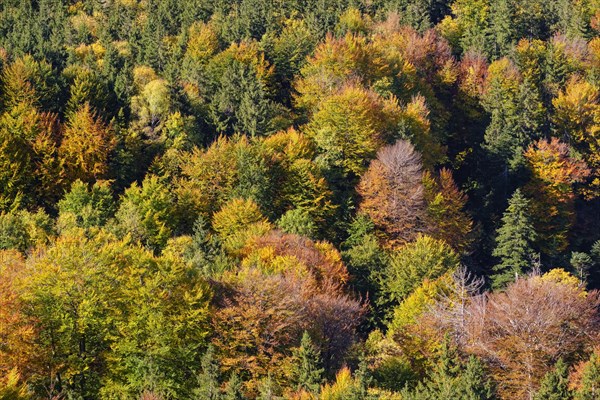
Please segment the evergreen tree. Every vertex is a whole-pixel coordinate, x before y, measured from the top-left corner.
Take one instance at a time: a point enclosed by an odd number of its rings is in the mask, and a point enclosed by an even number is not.
[[[531,264],[534,253],[532,245],[536,239],[536,234],[532,224],[528,209],[529,205],[529,201],[524,197],[518,188],[509,201],[509,204],[502,218],[502,226],[497,230],[496,247],[493,252],[493,256],[500,258],[500,263],[493,267],[494,273],[492,278],[494,287],[499,288],[514,280],[516,274],[521,276]]]
[[[572,252],[571,255],[570,262],[572,269],[573,273],[583,282],[587,280],[589,273],[590,268],[594,265],[594,260],[588,254],[581,252]]]
[[[446,340],[442,346],[440,359],[428,376],[425,382],[420,382],[414,391],[406,389],[402,392],[402,398],[408,400],[451,400],[455,399],[468,400],[490,400],[495,399],[495,394],[479,360],[472,356],[465,365],[460,359],[456,349]]]
[[[228,380],[226,391],[223,400],[244,400],[245,398],[242,392],[242,383],[237,375],[234,371],[231,376],[229,382]]]
[[[515,31],[514,30],[514,25],[512,22],[513,8],[510,0],[497,0],[490,3],[490,25],[491,37],[493,38],[492,49],[489,50],[493,58],[497,58],[507,55],[514,42]]]
[[[294,351],[295,364],[292,373],[292,383],[298,391],[303,390],[316,395],[319,391],[321,385],[323,381],[323,375],[324,369],[320,368],[320,353],[313,343],[308,332],[305,331],[302,337],[300,347]]]
[[[534,397],[535,400],[567,400],[571,399],[571,392],[568,387],[569,382],[568,380],[569,376],[567,364],[561,359],[559,359],[555,366],[554,370],[547,373],[541,383],[541,387]]]
[[[581,386],[574,396],[575,400],[597,400],[600,396],[600,358],[597,354],[593,354],[583,370],[581,382]]]
[[[208,347],[201,361],[201,372],[198,377],[198,387],[194,392],[194,400],[219,400],[222,398],[219,386],[219,368],[214,356],[214,348],[211,343]]]
[[[264,379],[260,386],[259,397],[258,395],[257,400],[274,400],[277,398],[275,392],[276,394],[276,387],[275,383],[269,374],[266,379]]]
[[[462,379],[458,386],[460,395],[456,397],[458,398],[466,400],[490,400],[496,398],[492,385],[485,373],[484,368],[480,360],[475,357],[471,356],[462,375]]]

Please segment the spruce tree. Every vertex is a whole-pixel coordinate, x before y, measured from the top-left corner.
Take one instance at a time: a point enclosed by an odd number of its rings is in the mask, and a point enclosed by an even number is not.
[[[482,364],[480,360],[473,356],[471,356],[468,361],[464,371],[461,375],[459,384],[458,385],[458,398],[466,400],[490,400],[496,398],[492,385],[486,375]]]
[[[600,398],[600,358],[597,354],[593,354],[584,369],[581,383],[581,387],[576,393],[574,397],[575,400],[596,400]]]
[[[272,378],[270,373],[261,383],[259,390],[259,394],[256,400],[273,400],[277,398],[276,393],[276,385]]]
[[[201,372],[198,377],[198,387],[194,392],[194,400],[218,400],[222,398],[219,387],[219,368],[214,356],[214,347],[210,344],[201,361]]]
[[[515,29],[512,21],[514,12],[513,7],[509,0],[497,0],[490,3],[490,32],[493,39],[491,45],[490,54],[494,59],[506,55],[514,44]]]
[[[493,252],[494,256],[499,258],[500,262],[492,268],[495,272],[492,278],[494,287],[499,289],[515,279],[515,275],[523,274],[530,264],[534,253],[532,246],[536,238],[536,234],[528,211],[529,201],[524,197],[518,188],[509,201],[509,205],[502,218],[502,226],[497,230],[496,247]]]
[[[420,382],[414,391],[406,389],[402,391],[402,398],[406,400],[451,400],[455,399],[468,400],[492,400],[496,398],[492,386],[487,378],[481,363],[477,358],[471,357],[465,365],[461,360],[455,348],[446,340],[441,349],[442,353],[438,362],[424,382]]]
[[[535,400],[567,400],[571,399],[571,393],[568,386],[568,365],[561,359],[559,359],[555,366],[554,370],[547,373],[541,383],[541,387],[534,397]]]
[[[226,391],[223,400],[244,400],[245,398],[242,392],[242,383],[237,375],[234,371],[231,375],[229,382],[228,380]]]
[[[295,364],[292,371],[292,382],[298,391],[303,390],[313,394],[317,394],[323,381],[323,375],[324,369],[320,368],[321,363],[319,350],[314,345],[309,334],[305,331],[302,337],[300,347],[295,350],[293,355],[295,360]]]

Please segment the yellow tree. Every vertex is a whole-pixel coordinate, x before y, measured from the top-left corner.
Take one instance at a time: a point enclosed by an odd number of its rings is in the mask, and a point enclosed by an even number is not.
[[[531,205],[539,246],[546,254],[552,255],[563,251],[568,245],[569,230],[574,222],[574,210],[575,190],[574,185],[583,181],[589,176],[590,171],[584,161],[571,157],[569,146],[555,138],[549,141],[541,140],[530,146],[525,153],[525,157],[532,175],[530,182],[524,188],[528,196],[533,200]]]
[[[115,137],[111,127],[104,124],[101,120],[91,109],[89,103],[84,103],[77,112],[73,113],[67,122],[64,132],[63,139],[58,151],[60,159],[64,167],[67,179],[72,182],[78,179],[84,182],[91,182],[107,176],[111,153],[115,147],[116,143]]]
[[[572,78],[567,84],[566,88],[552,101],[555,111],[553,117],[553,121],[559,134],[572,140],[573,144],[581,153],[593,172],[592,191],[588,194],[597,193],[600,188],[600,92],[597,86],[593,85],[586,81],[578,78]]]
[[[469,245],[471,240],[470,236],[473,226],[473,222],[470,217],[464,210],[467,201],[467,197],[457,186],[449,169],[444,168],[439,171],[439,176],[435,177],[429,172],[425,173],[423,179],[425,197],[427,204],[427,213],[428,231],[431,236],[437,239],[443,240],[451,246],[455,250],[460,252],[468,250]]]
[[[320,159],[331,168],[341,169],[344,174],[352,173],[358,176],[365,171],[370,160],[375,157],[377,152],[393,135],[398,124],[401,111],[395,99],[385,100],[373,92],[351,85],[343,87],[339,92],[328,97],[319,104],[311,120],[304,129],[308,137],[314,141],[318,150]]]

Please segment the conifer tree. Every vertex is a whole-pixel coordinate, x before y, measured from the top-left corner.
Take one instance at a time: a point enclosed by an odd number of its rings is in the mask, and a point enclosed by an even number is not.
[[[541,383],[541,387],[534,397],[535,400],[567,400],[571,399],[571,393],[569,389],[568,372],[568,365],[561,359],[559,359],[555,366],[554,370],[547,373]]]
[[[455,399],[478,400],[490,400],[495,399],[495,394],[479,360],[472,356],[465,365],[460,359],[456,348],[446,341],[442,344],[440,360],[429,374],[425,382],[421,382],[413,392],[406,389],[402,392],[402,398],[408,400],[448,400]]]
[[[237,375],[234,371],[231,376],[229,382],[228,380],[226,391],[223,400],[244,400],[245,398],[242,392],[242,383]]]
[[[471,356],[468,361],[459,384],[459,395],[457,398],[468,400],[491,400],[496,398],[492,385],[486,375],[481,361],[475,357]]]
[[[593,354],[583,370],[581,382],[581,386],[574,396],[575,400],[597,400],[600,396],[600,358],[597,354]]]
[[[201,372],[198,377],[198,387],[194,392],[194,400],[218,400],[222,399],[218,381],[219,377],[218,364],[214,357],[214,346],[209,345],[206,352],[202,358],[201,363]]]
[[[324,370],[320,367],[321,362],[319,350],[314,345],[308,332],[305,331],[302,337],[300,347],[294,351],[295,364],[292,373],[292,382],[298,391],[303,390],[316,395],[319,392],[320,386],[323,381],[323,374]]]
[[[534,253],[532,246],[536,238],[536,234],[532,224],[528,209],[529,205],[529,201],[524,197],[518,188],[509,201],[509,205],[502,218],[502,226],[498,229],[496,241],[497,245],[493,252],[494,256],[499,258],[500,262],[494,267],[493,286],[499,288],[503,286],[514,279],[516,274],[523,274],[530,264]]]

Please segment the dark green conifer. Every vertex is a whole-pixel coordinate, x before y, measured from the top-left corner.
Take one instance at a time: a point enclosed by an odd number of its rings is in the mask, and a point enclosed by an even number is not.
[[[298,391],[303,390],[313,394],[317,394],[323,381],[323,374],[324,370],[321,366],[320,353],[313,343],[309,334],[305,331],[302,337],[300,347],[294,350],[293,354],[295,361],[294,367],[292,371],[292,383]]]
[[[568,386],[568,365],[561,359],[555,364],[555,369],[547,373],[541,383],[541,387],[534,397],[535,400],[567,400],[571,399],[571,392]]]
[[[500,288],[504,286],[509,282],[514,281],[516,275],[521,275],[528,269],[531,264],[534,253],[532,246],[536,238],[536,233],[532,224],[528,209],[529,205],[529,201],[524,197],[518,188],[509,201],[509,205],[502,218],[502,226],[497,230],[496,247],[493,252],[494,256],[499,258],[500,262],[493,267],[494,273],[492,278],[494,288]]]
[[[202,358],[201,363],[201,371],[198,377],[198,387],[194,392],[194,400],[219,400],[222,398],[219,386],[219,369],[218,364],[214,357],[214,346],[209,345],[206,352]]]

